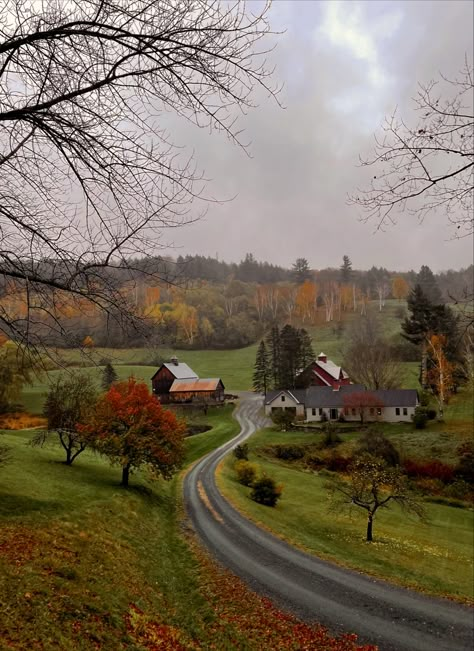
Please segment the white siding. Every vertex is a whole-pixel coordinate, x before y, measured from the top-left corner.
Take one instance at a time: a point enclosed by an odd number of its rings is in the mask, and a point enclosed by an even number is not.
[[[411,417],[414,413],[416,407],[383,407],[381,415],[378,416],[376,408],[373,415],[368,409],[364,415],[364,422],[375,422],[379,421],[386,422],[411,422]],[[321,422],[321,417],[319,408],[314,408],[315,414],[313,414],[313,408],[306,408],[305,413],[305,420],[308,422]],[[360,422],[360,414],[356,411],[356,415],[352,414],[352,410],[349,408],[349,413],[345,413],[344,408],[338,408],[338,414],[343,413],[345,422]],[[330,416],[330,408],[323,408],[323,412],[325,413],[328,420]],[[406,409],[406,414],[403,413]]]
[[[300,416],[304,416],[304,405],[297,403],[291,396],[286,393],[276,396],[269,404],[265,405],[265,415],[271,415],[273,409],[277,409],[296,408],[296,414]]]

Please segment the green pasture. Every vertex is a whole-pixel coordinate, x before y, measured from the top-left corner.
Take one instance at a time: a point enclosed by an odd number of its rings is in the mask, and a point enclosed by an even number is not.
[[[249,497],[249,490],[236,482],[233,466],[234,458],[230,455],[221,466],[218,476],[219,487],[231,502],[252,519],[286,540],[312,553],[340,564],[426,592],[464,600],[472,600],[474,583],[473,568],[473,538],[474,526],[472,509],[426,503],[427,518],[423,523],[416,516],[408,515],[395,506],[378,512],[374,521],[375,543],[365,543],[366,513],[355,506],[342,510],[330,501],[327,485],[332,475],[324,471],[318,474],[275,462],[256,454],[259,447],[273,443],[290,443],[319,442],[321,434],[297,432],[276,432],[269,429],[258,433],[250,439],[251,452],[249,459],[258,463],[262,471],[272,476],[284,486],[282,499],[274,509],[256,504]],[[418,432],[418,437],[431,436],[427,431]]]

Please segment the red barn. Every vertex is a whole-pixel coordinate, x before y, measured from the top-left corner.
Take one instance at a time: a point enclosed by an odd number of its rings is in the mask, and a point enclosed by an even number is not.
[[[162,364],[155,374],[151,377],[153,394],[157,396],[163,404],[170,401],[170,390],[175,380],[198,380],[197,374],[186,364],[178,361],[177,357],[173,357],[169,363]]]
[[[330,386],[335,389],[341,386],[352,384],[348,375],[341,367],[340,367],[330,360],[328,360],[326,355],[321,352],[317,359],[313,362],[303,371],[302,375],[309,378],[309,385],[314,386]]]

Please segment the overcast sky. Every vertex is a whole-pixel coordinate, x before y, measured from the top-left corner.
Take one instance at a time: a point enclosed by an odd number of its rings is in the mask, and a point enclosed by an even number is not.
[[[354,268],[365,269],[374,265],[396,270],[418,269],[422,263],[437,271],[468,266],[473,260],[472,237],[454,241],[444,215],[432,215],[420,225],[411,215],[401,215],[397,224],[383,232],[375,230],[375,223],[361,223],[357,208],[346,205],[346,196],[370,177],[370,170],[358,168],[358,155],[370,154],[374,136],[385,116],[398,106],[401,115],[410,117],[418,82],[427,82],[440,74],[454,75],[462,68],[466,54],[472,62],[473,42],[473,4],[470,0],[452,1],[351,1],[275,0],[269,16],[273,29],[287,31],[278,37],[278,47],[272,56],[276,64],[276,78],[285,85],[280,97],[284,110],[272,100],[262,99],[258,108],[241,120],[251,158],[223,137],[181,126],[176,142],[193,147],[197,161],[210,180],[207,192],[221,199],[235,197],[231,202],[210,205],[205,219],[173,232],[175,248],[172,255],[201,254],[237,262],[249,251],[259,259],[289,267],[297,257],[306,257],[313,269],[340,265],[343,254],[350,255]]]

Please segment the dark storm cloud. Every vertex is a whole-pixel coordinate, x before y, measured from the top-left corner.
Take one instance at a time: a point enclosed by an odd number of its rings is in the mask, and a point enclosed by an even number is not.
[[[272,8],[272,27],[287,31],[277,38],[278,46],[272,57],[277,67],[277,78],[286,84],[280,98],[285,108],[262,96],[258,108],[241,119],[251,158],[220,135],[197,131],[188,125],[169,125],[179,135],[178,142],[193,147],[198,163],[212,180],[207,192],[221,199],[236,198],[224,204],[211,204],[205,219],[174,234],[179,253],[217,254],[226,260],[238,260],[251,251],[256,257],[288,266],[296,257],[305,256],[314,268],[339,265],[343,254],[349,254],[355,267],[366,268],[374,265],[403,270],[427,264],[436,270],[466,266],[472,261],[472,239],[454,240],[443,215],[433,215],[421,225],[409,215],[401,215],[396,226],[377,232],[375,223],[361,223],[356,208],[347,206],[346,195],[367,182],[367,171],[357,167],[359,154],[370,154],[374,134],[385,116],[397,105],[402,116],[412,114],[410,99],[416,92],[417,82],[427,82],[441,73],[453,77],[463,65],[465,54],[472,58],[472,4],[468,2],[287,2],[277,1]]]

